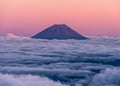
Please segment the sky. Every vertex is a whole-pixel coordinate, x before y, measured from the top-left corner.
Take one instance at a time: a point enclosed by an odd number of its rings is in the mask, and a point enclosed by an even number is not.
[[[19,35],[31,36],[41,31],[54,24],[65,24],[69,26],[75,30],[76,31],[84,35],[89,36],[120,36],[120,0],[0,0],[0,34],[4,34],[13,33]]]

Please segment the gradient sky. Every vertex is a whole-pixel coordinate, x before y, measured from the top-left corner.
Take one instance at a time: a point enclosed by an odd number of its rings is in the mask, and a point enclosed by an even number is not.
[[[0,0],[0,34],[4,34],[13,33],[19,35],[21,34],[22,35],[30,36],[54,24],[66,24],[73,28],[75,30],[82,34],[94,36],[94,35],[101,36],[105,35],[112,36],[120,36],[120,0]]]

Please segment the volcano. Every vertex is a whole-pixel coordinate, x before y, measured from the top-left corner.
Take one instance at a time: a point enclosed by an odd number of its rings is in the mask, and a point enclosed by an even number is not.
[[[33,36],[32,38],[45,39],[89,39],[81,35],[66,25],[64,24],[56,24],[54,25],[50,27],[49,27],[41,32]]]

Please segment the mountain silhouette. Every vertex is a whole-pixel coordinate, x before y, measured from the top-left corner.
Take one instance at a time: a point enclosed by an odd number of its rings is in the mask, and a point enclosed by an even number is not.
[[[81,35],[66,25],[64,24],[56,24],[54,25],[50,27],[49,27],[41,32],[33,36],[32,38],[46,39],[87,39],[87,38]]]

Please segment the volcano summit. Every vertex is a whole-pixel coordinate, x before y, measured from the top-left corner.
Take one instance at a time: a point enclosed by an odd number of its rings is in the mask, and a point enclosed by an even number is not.
[[[49,27],[41,32],[33,36],[32,38],[46,39],[87,39],[87,38],[81,35],[66,25],[64,24],[56,24],[54,25],[50,27]]]

